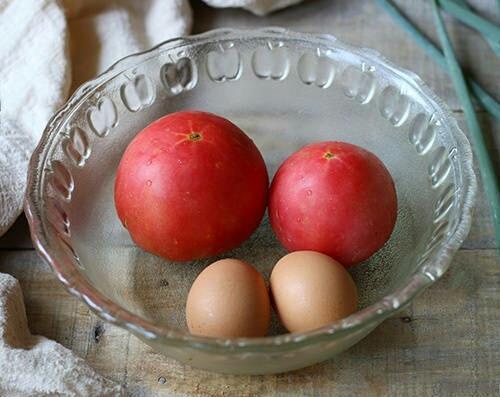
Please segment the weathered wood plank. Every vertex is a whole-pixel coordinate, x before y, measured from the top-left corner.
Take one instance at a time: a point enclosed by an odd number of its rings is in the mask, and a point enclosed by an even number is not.
[[[495,248],[496,245],[494,235],[493,224],[488,202],[484,192],[479,169],[475,161],[475,172],[478,179],[478,193],[473,220],[470,232],[467,239],[463,244],[463,248],[468,249],[478,249]],[[500,123],[494,123],[490,117],[484,113],[481,113],[479,119],[483,132],[489,144],[490,154],[499,171],[500,169]],[[455,116],[458,121],[459,125],[469,138],[469,135],[463,113],[454,113]]]
[[[7,233],[0,238],[0,250],[17,249],[21,250],[24,249],[33,249],[33,245],[29,233],[28,223],[23,213],[11,227],[7,232]]]
[[[132,396],[157,395],[167,392],[169,396],[220,396],[223,391],[225,396],[283,396],[287,395],[316,396],[383,396],[387,395],[404,397],[494,395],[500,390],[500,340],[497,333],[500,328],[500,268],[494,250],[462,250],[458,254],[450,271],[440,281],[421,296],[407,309],[394,318],[387,320],[365,339],[353,348],[330,361],[287,374],[267,376],[227,376],[196,370],[159,355],[125,331],[103,322],[90,312],[84,304],[67,294],[44,263],[31,251],[15,252],[5,251],[0,253],[0,271],[8,272],[20,280],[24,292],[30,327],[33,332],[53,338],[87,359],[90,364],[103,374],[117,381],[127,384],[127,390]],[[166,383],[158,382],[162,376]]]
[[[91,365],[104,375],[124,384],[131,396],[276,396],[402,396],[406,397],[449,396],[495,396],[500,394],[500,340],[497,333],[500,328],[500,267],[495,253],[492,226],[484,196],[480,193],[471,232],[448,274],[398,316],[385,322],[364,340],[335,359],[300,371],[274,376],[225,376],[196,370],[159,355],[125,331],[101,321],[85,305],[69,295],[55,278],[49,268],[32,252],[25,219],[21,218],[0,242],[0,271],[12,274],[20,280],[24,293],[31,331],[54,339],[86,358]],[[196,32],[219,27],[249,28],[274,25],[301,31],[332,33],[347,42],[376,49],[392,61],[417,73],[455,110],[461,109],[448,78],[373,2],[358,0],[313,0],[261,19],[241,10],[213,10],[197,0],[192,2],[194,6]],[[459,46],[458,55],[471,74],[493,94],[500,98],[500,64],[481,37],[469,29],[448,19],[451,36]],[[397,4],[435,39],[435,35],[429,5],[419,0],[399,0]],[[481,121],[500,162],[500,126],[481,113]],[[475,0],[475,4],[491,19],[495,18],[495,0]],[[461,126],[466,126],[459,110],[456,116]]]

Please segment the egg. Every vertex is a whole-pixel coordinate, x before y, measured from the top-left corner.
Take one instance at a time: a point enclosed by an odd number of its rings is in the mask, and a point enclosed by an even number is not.
[[[191,334],[202,336],[226,338],[241,337],[256,337],[265,336],[269,328],[271,307],[268,291],[263,277],[253,266],[243,261],[235,259],[224,259],[213,263],[202,271],[195,280],[189,292],[186,305],[186,319],[188,328]]]
[[[312,251],[296,251],[285,256],[278,261],[272,271],[270,279],[270,286],[275,308],[282,324],[289,332],[303,332],[319,328],[335,321],[346,317],[356,311],[358,300],[357,288],[351,276],[341,264],[332,258],[324,254]]]

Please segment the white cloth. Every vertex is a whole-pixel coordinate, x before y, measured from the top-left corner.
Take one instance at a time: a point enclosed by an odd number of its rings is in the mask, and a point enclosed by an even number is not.
[[[61,345],[44,337],[31,335],[28,328],[21,289],[17,280],[9,275],[0,273],[0,301],[0,396],[10,397],[51,396],[59,395],[64,396],[117,396],[121,395],[120,386],[95,373],[83,360]]]
[[[0,90],[2,103],[0,130],[0,236],[6,231],[21,212],[27,168],[27,160],[51,115],[62,105],[69,95],[70,86],[75,87],[98,74],[117,60],[131,53],[146,49],[164,40],[189,33],[191,25],[191,10],[187,0],[117,0],[113,1],[91,0],[65,0],[62,8],[56,0],[0,0],[0,71],[2,75]],[[15,131],[11,131],[14,120],[16,125]],[[13,139],[18,144],[12,145]]]
[[[0,84],[1,111],[0,116],[0,236],[7,230],[20,213],[26,179],[27,161],[48,120],[57,107],[61,106],[67,96],[70,82],[69,63],[67,55],[67,27],[63,12],[55,1],[28,0],[20,1],[10,1],[0,0],[0,72],[2,76]]]
[[[203,0],[208,4],[214,7],[241,7],[250,11],[257,15],[263,15],[288,6],[301,2],[303,0]]]
[[[64,102],[73,88],[96,75],[120,58],[134,52],[141,51],[170,38],[187,34],[191,26],[191,9],[187,0],[0,0],[0,236],[10,227],[22,210],[22,201],[25,189],[28,160],[50,117]],[[120,394],[120,386],[106,380],[97,374],[82,360],[73,355],[71,351],[52,341],[29,333],[19,284],[10,276],[0,273],[0,396],[112,396]],[[208,4],[218,7],[241,7],[260,15],[296,3],[302,0],[203,0]]]

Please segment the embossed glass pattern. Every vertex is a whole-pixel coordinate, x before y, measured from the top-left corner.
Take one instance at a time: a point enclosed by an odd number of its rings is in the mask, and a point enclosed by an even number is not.
[[[289,370],[318,362],[346,349],[406,304],[443,274],[469,230],[476,187],[470,145],[445,105],[412,73],[402,70],[370,50],[351,47],[328,35],[307,35],[276,29],[250,31],[219,30],[192,37],[171,40],[151,50],[122,59],[103,74],[79,88],[63,108],[50,121],[31,161],[26,206],[34,243],[69,291],[84,300],[100,317],[129,330],[158,351],[197,367],[232,373],[265,373]],[[311,333],[285,335],[275,322],[269,338],[221,340],[195,337],[185,333],[184,304],[191,283],[208,261],[200,261],[190,264],[170,263],[137,249],[118,220],[113,206],[113,184],[116,167],[126,146],[139,130],[163,114],[184,109],[201,109],[226,116],[248,133],[263,153],[271,176],[289,154],[311,141],[344,140],[369,148],[385,162],[396,182],[399,204],[398,222],[390,241],[372,258],[351,271],[361,291],[361,308],[356,314]],[[252,262],[267,276],[284,251],[274,237],[266,220],[246,243],[229,254]]]

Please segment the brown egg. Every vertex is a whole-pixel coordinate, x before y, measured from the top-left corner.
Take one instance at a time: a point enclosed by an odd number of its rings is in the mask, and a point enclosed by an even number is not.
[[[251,265],[236,259],[223,259],[212,264],[203,270],[195,280],[188,295],[186,307],[186,318],[189,331],[195,335],[214,337],[254,337],[265,336],[268,330],[270,321],[270,303],[269,296],[264,279],[260,273]]]
[[[275,266],[271,274],[270,285],[275,307],[281,322],[290,332],[303,332],[316,329],[348,316],[356,311],[358,299],[356,286],[350,275],[342,265],[327,255],[312,251],[298,251],[289,254],[280,259]]]

